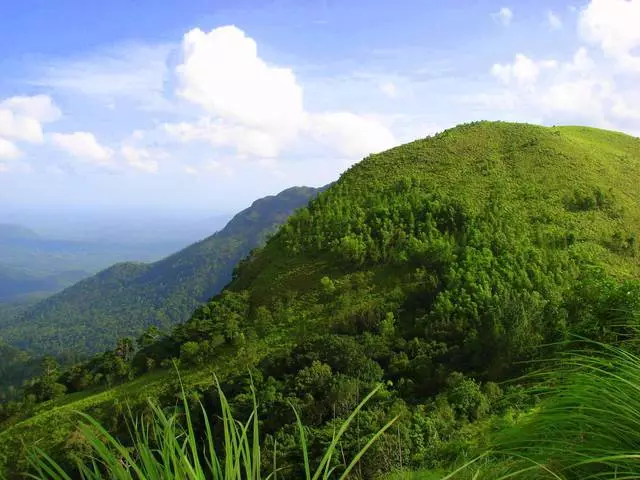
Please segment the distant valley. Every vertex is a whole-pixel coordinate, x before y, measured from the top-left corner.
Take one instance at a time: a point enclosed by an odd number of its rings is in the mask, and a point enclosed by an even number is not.
[[[5,227],[0,239],[5,237],[4,254],[13,248],[14,259],[20,258],[23,265],[28,263],[31,252],[31,264],[37,264],[42,272],[55,271],[54,267],[74,265],[94,269],[108,260],[115,264],[93,276],[86,272],[78,272],[75,278],[69,273],[46,274],[40,277],[13,270],[13,274],[6,273],[7,284],[0,288],[0,300],[25,298],[30,288],[32,295],[46,287],[50,290],[69,288],[30,307],[0,313],[0,338],[12,345],[39,354],[62,354],[70,349],[76,354],[90,354],[112,347],[116,337],[135,336],[151,325],[166,328],[187,319],[197,306],[219,292],[231,279],[234,266],[252,250],[265,242],[268,236],[297,209],[306,205],[320,190],[306,187],[293,187],[276,195],[260,199],[234,217],[221,231],[154,263],[144,263],[160,255],[170,244],[153,244],[115,245],[111,243],[48,241],[25,229]],[[125,259],[138,259],[143,261],[121,262]],[[23,280],[16,281],[20,272]],[[5,260],[0,253],[0,264]],[[0,269],[0,283],[3,277]]]
[[[144,225],[137,229],[129,226],[124,222],[119,230],[111,225],[85,219],[88,226],[83,230],[74,228],[74,224],[66,226],[62,225],[56,230],[49,228],[49,234],[44,234],[19,224],[0,222],[0,303],[27,303],[47,297],[115,263],[127,261],[137,261],[146,262],[155,261],[201,238],[203,231],[214,232],[223,226],[229,216],[220,216],[209,219],[208,228],[205,223],[186,226],[169,222],[163,229],[156,223],[147,226],[151,231],[145,234]]]

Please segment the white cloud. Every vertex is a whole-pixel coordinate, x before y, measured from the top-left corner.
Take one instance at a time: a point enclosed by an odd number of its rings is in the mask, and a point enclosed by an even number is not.
[[[306,128],[310,136],[324,145],[331,146],[340,153],[350,158],[359,158],[366,155],[379,152],[392,147],[398,143],[391,132],[377,120],[360,116],[349,112],[333,112],[313,115],[308,116]]]
[[[19,158],[21,155],[21,153],[17,146],[11,142],[0,137],[0,159],[5,160],[13,160]]]
[[[559,16],[555,13],[553,11],[549,10],[547,13],[547,20],[548,24],[551,29],[556,30],[561,29],[563,25],[561,20]]]
[[[640,132],[640,95],[636,86],[640,83],[640,74],[613,68],[610,60],[603,58],[594,59],[587,48],[581,46],[570,59],[564,62],[550,61],[538,61],[522,56],[519,61],[517,56],[513,64],[502,65],[496,64],[491,69],[491,73],[507,88],[499,94],[495,94],[493,99],[505,99],[504,109],[515,113],[522,119],[540,119],[544,122],[561,123],[579,123],[632,132]]]
[[[42,124],[48,122],[52,122],[58,119],[61,115],[60,111],[49,97],[44,95],[39,95],[31,97],[23,96],[11,97],[0,102],[0,137],[13,140],[34,143],[41,143],[44,139],[43,135]]]
[[[605,102],[612,97],[612,86],[606,81],[595,79],[574,79],[550,84],[543,93],[540,98],[541,103],[546,110],[555,114],[579,115],[591,119],[601,125],[605,120]]]
[[[160,169],[157,160],[152,159],[152,154],[147,149],[134,147],[129,145],[124,145],[121,149],[121,154],[129,166],[133,167],[135,169],[150,173],[156,173]]]
[[[163,129],[172,137],[184,143],[196,141],[205,142],[216,148],[233,148],[241,156],[251,155],[255,156],[274,157],[278,155],[282,146],[277,138],[262,130],[241,125],[226,124],[222,119],[203,118],[193,123],[183,122],[171,124],[167,123],[163,125]]]
[[[397,89],[395,84],[391,82],[386,82],[379,85],[379,88],[387,97],[392,98],[396,98],[398,95]]]
[[[68,134],[54,133],[50,135],[51,140],[54,145],[71,155],[83,161],[105,166],[112,163],[113,150],[100,144],[92,133],[86,132],[75,132]]]
[[[198,170],[195,168],[191,166],[188,166],[184,168],[184,172],[189,175],[196,175],[198,174]]]
[[[502,7],[499,11],[492,14],[493,20],[499,21],[502,25],[506,26],[510,25],[513,19],[513,12],[510,8],[506,7]]]
[[[579,27],[581,35],[584,40],[600,47],[604,53],[624,67],[640,70],[640,56],[637,52],[640,47],[640,0],[593,0],[580,12]]]
[[[269,156],[277,154],[280,148],[296,135],[304,116],[302,88],[298,84],[292,70],[269,65],[259,57],[256,42],[235,26],[223,26],[206,33],[199,29],[192,30],[183,37],[183,62],[176,69],[179,81],[178,95],[203,108],[214,120],[207,127],[215,129],[216,142],[235,144],[241,150],[243,141],[243,134],[251,138],[251,151],[260,146],[266,148],[262,154]]]
[[[11,110],[18,115],[33,119],[39,122],[52,122],[58,120],[61,116],[61,112],[48,95],[36,95],[34,96],[18,96],[12,97],[0,102],[0,108],[6,108]]]
[[[15,115],[11,110],[5,109],[0,109],[0,137],[33,143],[41,143],[43,140],[43,134],[41,125],[36,119]]]
[[[196,141],[209,143],[215,148],[232,149],[240,156],[250,156],[259,159],[270,159],[281,155],[283,150],[312,140],[323,148],[355,156],[387,148],[395,143],[393,137],[386,127],[373,119],[346,112],[332,113],[318,113],[305,111],[302,87],[298,84],[293,70],[268,64],[259,56],[256,42],[235,26],[223,26],[206,33],[198,29],[191,30],[183,38],[183,62],[176,67],[179,83],[177,92],[179,96],[200,107],[206,115],[194,122],[165,123],[162,128],[171,137],[185,143]],[[380,87],[389,96],[397,95],[395,85],[388,83]]]
[[[536,62],[522,53],[515,54],[514,62],[509,64],[494,64],[491,69],[491,74],[503,83],[507,85],[514,83],[521,86],[530,86],[536,83],[542,69],[551,69],[557,67],[557,62],[550,60]]]

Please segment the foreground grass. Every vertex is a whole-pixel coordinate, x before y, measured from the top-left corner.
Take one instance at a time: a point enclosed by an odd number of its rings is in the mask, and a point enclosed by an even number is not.
[[[529,415],[515,428],[499,432],[494,441],[494,451],[499,453],[498,461],[482,478],[555,479],[623,479],[640,478],[640,357],[621,347],[593,344],[594,348],[566,354],[550,372],[540,374],[546,385],[546,399],[535,414]]]
[[[594,344],[591,348],[566,354],[558,359],[551,370],[538,373],[538,388],[544,399],[536,411],[527,415],[516,426],[496,433],[488,451],[446,473],[439,471],[419,471],[392,474],[389,479],[422,479],[426,480],[467,479],[513,479],[522,480],[545,479],[567,480],[582,479],[625,479],[640,478],[640,357],[624,348]],[[222,391],[218,388],[222,414],[219,420],[223,438],[215,438],[208,416],[204,413],[205,441],[196,438],[187,402],[183,397],[183,413],[168,414],[152,402],[150,419],[131,419],[132,447],[126,447],[111,435],[92,417],[81,413],[85,421],[80,430],[90,446],[90,453],[76,465],[83,479],[220,479],[275,479],[287,468],[262,459],[257,404],[246,422],[236,420]],[[373,443],[396,421],[395,417],[368,440],[364,447],[349,461],[338,455],[340,439],[363,407],[377,391],[373,390],[357,407],[335,434],[318,464],[313,466],[309,462],[304,426],[296,412],[301,453],[306,480],[348,478],[359,461]],[[29,457],[36,479],[69,480],[74,477],[36,447]],[[264,465],[270,465],[266,473]]]
[[[131,417],[130,431],[133,441],[133,447],[126,446],[113,436],[96,420],[85,414],[81,414],[85,421],[80,430],[92,452],[79,461],[76,466],[81,478],[88,480],[108,478],[123,480],[134,479],[212,479],[216,480],[276,478],[280,469],[275,464],[275,450],[273,470],[263,478],[257,409],[254,395],[254,408],[248,420],[244,423],[234,419],[228,402],[218,383],[223,437],[222,455],[217,450],[212,425],[202,404],[205,432],[204,444],[196,435],[188,403],[183,393],[183,414],[175,413],[169,415],[155,403],[150,402],[152,414],[150,420]],[[369,439],[361,449],[349,462],[339,460],[338,447],[340,439],[362,408],[380,388],[379,386],[363,399],[335,434],[318,465],[312,468],[309,461],[305,429],[295,409],[306,480],[313,480],[334,478],[334,474],[341,479],[346,478],[373,443],[396,421],[398,417],[392,419]],[[30,453],[29,462],[35,474],[29,474],[32,479],[71,480],[75,474],[67,471],[42,450],[36,447]]]

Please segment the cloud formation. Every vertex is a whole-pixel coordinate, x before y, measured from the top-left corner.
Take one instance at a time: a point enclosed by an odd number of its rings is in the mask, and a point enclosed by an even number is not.
[[[202,115],[198,120],[190,122],[165,123],[163,128],[172,137],[186,143],[194,141],[206,142],[217,148],[232,148],[240,155],[261,158],[276,158],[287,148],[311,140],[330,151],[335,150],[354,156],[375,152],[394,144],[393,136],[387,128],[375,120],[347,112],[319,113],[309,112],[304,108],[303,91],[292,69],[268,64],[259,56],[256,42],[236,26],[223,26],[206,33],[199,29],[192,30],[185,35],[183,41],[183,61],[176,68],[179,83],[177,92],[179,96],[202,109]],[[395,86],[386,86],[386,94],[395,94]],[[347,131],[355,134],[355,139],[348,138]]]
[[[0,101],[0,160],[4,160],[0,165],[0,172],[10,171],[8,160],[15,160],[23,156],[23,153],[17,144],[21,142],[35,144],[39,144],[44,141],[43,124],[56,121],[61,117],[61,112],[48,95],[37,95],[33,96],[16,96]]]
[[[96,138],[92,133],[81,131],[67,134],[59,133],[53,133],[50,135],[51,141],[55,146],[81,161],[100,166],[108,166],[112,164],[113,150],[100,144]]]
[[[0,138],[0,160],[14,160],[20,157],[21,153],[15,144],[5,139]],[[2,164],[4,165],[4,161]]]
[[[0,102],[0,138],[7,140],[23,141],[33,143],[40,143],[44,141],[43,132],[43,123],[52,122],[59,119],[61,115],[60,110],[56,107],[51,98],[45,95],[31,96],[33,97],[21,96],[12,97]]]
[[[582,38],[591,44],[599,47],[605,55],[612,59],[621,67],[640,71],[640,27],[640,0],[591,0],[589,4],[581,11],[579,21],[579,30]]]

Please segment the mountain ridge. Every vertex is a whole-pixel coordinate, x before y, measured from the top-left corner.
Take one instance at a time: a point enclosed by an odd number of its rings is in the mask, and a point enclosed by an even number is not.
[[[166,328],[187,318],[197,306],[218,292],[230,279],[236,262],[262,243],[275,227],[285,221],[294,210],[302,206],[320,190],[309,187],[293,187],[276,194],[254,201],[251,206],[235,215],[222,230],[154,263],[124,262],[116,264],[33,306],[13,321],[13,325],[0,327],[0,335],[13,345],[42,354],[58,354],[72,342],[76,353],[92,353],[109,348],[119,336],[135,336],[151,325]],[[93,338],[101,338],[100,343],[86,339],[90,324]],[[28,325],[27,335],[21,325]],[[38,329],[48,333],[38,334]]]

